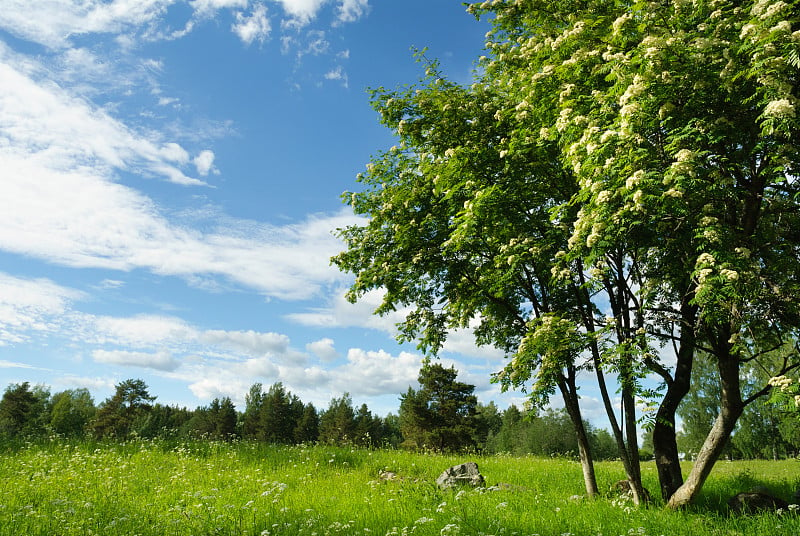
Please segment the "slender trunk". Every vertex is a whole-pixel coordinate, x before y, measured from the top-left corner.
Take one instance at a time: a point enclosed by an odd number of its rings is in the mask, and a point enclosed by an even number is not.
[[[593,365],[605,411],[609,420],[609,424],[618,449],[619,454],[627,475],[630,475],[630,465],[624,439],[608,390],[603,371],[600,350],[596,341],[593,337],[590,341],[590,349],[593,361]],[[595,326],[591,308],[591,300],[583,278],[583,272],[579,271],[582,283],[577,292],[577,298],[580,304],[583,321],[588,333],[595,334]]]
[[[600,351],[596,340],[593,337],[590,341],[590,350],[592,354],[593,365],[597,379],[598,385],[614,439],[615,439],[622,464],[634,495],[635,504],[640,504],[643,493],[639,469],[638,446],[635,459],[632,459],[623,431],[615,415],[615,411],[611,401],[605,379]],[[577,291],[577,299],[579,303],[583,321],[588,333],[595,334],[595,327],[590,296],[586,288],[582,270],[580,274],[582,284]],[[634,407],[633,427],[635,430],[635,409]],[[609,296],[613,296],[613,290],[608,290]]]
[[[638,448],[637,425],[634,394],[630,385],[623,385],[622,392],[623,410],[625,417],[625,432],[629,466],[626,470],[634,503],[639,505],[647,501],[647,497],[644,491],[641,479],[640,462]]]
[[[572,422],[577,438],[580,459],[587,496],[592,497],[596,497],[599,493],[596,478],[588,435],[581,415],[578,396],[575,387],[573,374],[570,379],[566,379],[558,382],[565,404],[566,410]]]
[[[683,479],[677,442],[677,433],[675,422],[678,406],[689,391],[696,342],[695,327],[697,307],[688,303],[688,296],[681,305],[681,328],[676,367],[673,379],[668,384],[667,391],[657,411],[653,434],[654,455],[662,497],[666,503],[683,483]]]
[[[676,509],[687,506],[698,494],[716,462],[721,454],[744,408],[744,404],[741,397],[739,373],[740,366],[738,358],[730,353],[729,346],[723,355],[717,355],[721,384],[721,411],[698,454],[691,471],[686,480],[671,497],[667,504],[667,508]]]

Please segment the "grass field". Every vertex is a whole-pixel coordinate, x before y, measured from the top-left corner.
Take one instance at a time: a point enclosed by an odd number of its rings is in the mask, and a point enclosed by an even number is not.
[[[730,515],[723,505],[732,494],[763,484],[787,500],[800,484],[800,460],[773,462],[719,462],[697,505],[685,512],[666,512],[660,503],[637,509],[625,500],[610,497],[591,501],[580,496],[584,493],[579,465],[571,460],[509,457],[452,456],[318,446],[306,447],[280,447],[254,443],[135,441],[122,444],[54,441],[0,451],[0,535],[387,535],[572,535],[576,536],[741,535],[800,535],[800,514]],[[447,467],[465,461],[477,461],[489,488],[442,492],[433,480]],[[624,476],[618,463],[599,463],[597,469],[601,487],[606,488]],[[657,486],[653,465],[644,465],[645,486],[655,493]],[[400,478],[387,481],[379,477],[381,471],[393,471]]]

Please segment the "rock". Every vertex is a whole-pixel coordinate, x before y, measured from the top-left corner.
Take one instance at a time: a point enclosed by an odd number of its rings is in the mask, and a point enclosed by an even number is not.
[[[390,471],[380,471],[379,476],[380,480],[391,481],[400,479],[399,475],[397,473]]]
[[[789,505],[787,502],[768,493],[761,491],[740,492],[728,501],[728,505],[733,511],[743,513],[748,512],[771,511],[776,511],[780,509],[787,509]]]
[[[441,489],[447,489],[463,485],[469,485],[475,487],[483,486],[485,481],[483,476],[480,474],[477,463],[473,462],[466,463],[451,467],[446,470],[437,478],[436,483]]]

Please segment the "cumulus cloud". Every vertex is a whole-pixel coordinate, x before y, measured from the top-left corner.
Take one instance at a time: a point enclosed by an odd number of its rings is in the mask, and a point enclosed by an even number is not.
[[[210,150],[203,150],[192,160],[196,168],[198,173],[202,176],[206,176],[213,169],[213,165],[215,157],[215,154]]]
[[[377,395],[394,393],[398,394],[404,392],[410,384],[416,384],[418,374],[422,359],[420,355],[404,352],[394,356],[384,350],[374,351],[367,351],[357,348],[353,348],[348,351],[346,364],[331,370],[331,381],[334,392],[349,392],[354,395]]]
[[[246,45],[250,45],[254,41],[258,41],[262,43],[267,39],[271,31],[271,25],[267,15],[267,8],[262,4],[257,4],[249,17],[241,12],[236,13],[236,21],[232,26],[232,30]]]
[[[307,344],[306,345],[306,349],[324,361],[332,361],[338,358],[339,354],[335,347],[334,339],[324,338]]]
[[[284,11],[289,17],[288,25],[301,26],[308,24],[314,18],[321,7],[328,0],[275,0],[282,5]]]

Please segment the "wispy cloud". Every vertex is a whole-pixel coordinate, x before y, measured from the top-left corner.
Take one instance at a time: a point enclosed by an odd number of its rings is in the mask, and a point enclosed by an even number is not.
[[[342,0],[338,7],[338,21],[344,23],[354,22],[364,16],[368,12],[369,6],[369,0]]]
[[[182,185],[205,184],[184,174],[182,168],[194,165],[201,174],[213,171],[214,153],[207,149],[194,157],[176,141],[164,141],[161,134],[140,134],[84,100],[70,95],[45,78],[32,76],[46,70],[21,60],[0,44],[0,121],[5,143],[0,146],[0,164],[5,177],[0,186],[0,249],[43,259],[53,263],[76,267],[100,267],[126,271],[140,267],[159,274],[194,278],[200,276],[221,278],[271,296],[286,299],[309,298],[326,285],[344,277],[329,266],[328,259],[342,247],[330,230],[355,222],[355,217],[345,212],[333,215],[311,216],[301,223],[278,226],[229,219],[215,232],[203,232],[172,223],[151,199],[117,181],[120,172],[157,177]]]
[[[89,102],[62,89],[42,65],[14,53],[0,41],[0,77],[4,82],[0,88],[0,128],[6,141],[0,150],[0,156],[10,165],[28,167],[30,172],[38,169],[37,176],[55,172],[79,170],[85,175],[92,173],[106,176],[115,171],[133,171],[146,176],[163,177],[172,182],[184,185],[204,185],[202,181],[187,176],[175,164],[174,156],[184,150],[173,141],[159,139],[157,134],[144,135],[133,130]]]
[[[177,0],[114,0],[110,2],[100,0],[47,2],[31,2],[27,0],[6,0],[0,13],[0,26],[17,36],[53,48],[67,48],[70,40],[73,36],[93,33],[121,33],[148,26],[163,15],[165,10]]]
[[[59,318],[67,315],[71,302],[86,297],[82,292],[61,286],[47,279],[19,278],[0,272],[0,346],[25,342],[34,334],[53,333],[59,331]]]

